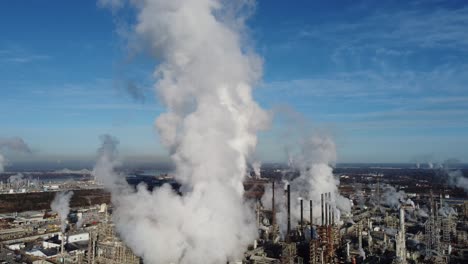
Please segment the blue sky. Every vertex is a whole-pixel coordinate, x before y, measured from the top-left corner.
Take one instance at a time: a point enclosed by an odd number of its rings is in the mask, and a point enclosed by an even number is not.
[[[264,61],[264,80],[255,91],[255,96],[262,106],[284,116],[284,109],[292,109],[312,126],[331,133],[337,142],[339,162],[406,162],[429,157],[435,162],[454,157],[468,162],[468,2],[460,1],[273,1],[259,0],[254,16],[249,20],[251,41]],[[97,7],[94,1],[16,1],[0,1],[0,137],[21,136],[29,143],[34,153],[28,156],[11,154],[10,159],[58,160],[92,158],[99,143],[98,136],[109,132],[121,139],[121,154],[128,157],[147,157],[162,161],[166,155],[153,128],[154,119],[163,110],[153,93],[151,75],[155,62],[141,54],[129,52],[116,29],[131,20],[131,12],[114,18],[109,11]],[[283,146],[279,143],[285,132],[285,123],[279,118],[274,121],[270,131],[261,133],[258,154],[263,160],[285,161]],[[125,90],[129,82],[144,90],[144,100],[133,100]]]

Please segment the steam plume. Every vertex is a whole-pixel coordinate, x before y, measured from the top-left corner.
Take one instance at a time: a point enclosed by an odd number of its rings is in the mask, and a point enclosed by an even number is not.
[[[8,149],[20,152],[29,153],[31,153],[31,151],[29,147],[25,142],[24,140],[18,137],[14,137],[10,138],[0,138],[0,149]]]
[[[51,209],[59,215],[61,222],[61,232],[65,232],[67,218],[70,211],[69,203],[73,194],[72,190],[67,192],[58,192],[55,197],[51,204]]]
[[[134,101],[142,103],[145,102],[145,93],[142,87],[141,87],[134,81],[127,81],[126,83],[125,90],[127,93]]]
[[[464,177],[463,173],[459,170],[455,171],[449,171],[448,174],[448,182],[450,185],[458,187],[464,189],[467,194],[468,192],[468,179]]]
[[[102,144],[98,151],[98,156],[96,165],[93,170],[92,174],[96,179],[98,181],[104,184],[108,189],[112,190],[124,185],[123,184],[123,177],[116,174],[115,170],[120,164],[117,158],[118,156],[117,145],[118,147],[119,142],[116,138],[110,135],[106,134],[100,137]]]
[[[256,161],[252,163],[252,167],[255,174],[256,178],[260,178],[261,174],[261,164],[262,166],[261,162],[257,161]]]
[[[24,141],[24,140],[18,137],[14,137],[10,138],[0,138],[0,150],[5,150],[5,149],[14,151],[19,152],[27,153],[31,153],[31,151],[29,147]],[[3,172],[7,161],[4,156],[0,153],[0,173]]]
[[[114,173],[115,157],[106,158],[102,153],[93,172],[111,189],[115,207],[114,220],[123,240],[147,263],[221,263],[242,258],[245,248],[256,236],[255,220],[251,209],[244,203],[242,183],[247,169],[246,161],[257,143],[256,132],[268,124],[268,116],[252,99],[252,87],[261,75],[261,62],[243,43],[243,12],[250,7],[244,0],[240,2],[212,0],[188,1],[147,0],[134,2],[138,13],[138,20],[135,30],[138,36],[148,41],[152,52],[161,62],[155,72],[157,80],[156,89],[168,111],[157,118],[156,125],[162,142],[169,150],[176,167],[176,180],[182,184],[182,196],[177,195],[168,185],[151,192],[140,185],[135,192],[126,188],[118,188],[115,179],[119,177]]]
[[[351,208],[351,202],[346,198],[340,195],[338,191],[339,181],[333,174],[333,168],[330,166],[336,162],[336,147],[331,137],[324,135],[312,135],[302,140],[300,152],[293,157],[293,164],[300,171],[300,176],[291,182],[291,189],[294,194],[307,200],[311,200],[315,201],[314,212],[321,212],[319,203],[321,194],[331,192],[331,198],[330,205],[335,212],[335,216],[339,217],[340,212],[350,212]],[[296,208],[294,216],[296,220],[299,218],[300,208],[299,200],[294,199]]]
[[[11,183],[19,183],[23,181],[24,175],[20,173],[13,175],[8,178],[8,182]]]
[[[321,218],[320,198],[322,193],[331,193],[331,198],[330,205],[335,212],[335,216],[338,220],[341,212],[350,212],[351,208],[351,202],[346,198],[340,195],[338,191],[339,180],[333,174],[333,168],[330,166],[336,162],[336,147],[331,137],[324,135],[312,134],[307,137],[303,137],[299,145],[301,148],[289,154],[289,164],[293,171],[299,171],[299,177],[289,177],[291,188],[291,220],[296,223],[300,218],[300,199],[308,200],[313,200],[314,204],[313,208],[315,217]],[[276,216],[280,229],[283,233],[286,229],[286,212],[284,212],[284,197],[282,197],[280,191],[276,191],[277,194],[276,203],[283,203],[276,205]],[[271,206],[271,189],[267,189],[261,202],[268,207]],[[317,224],[317,218],[313,220]]]
[[[4,168],[6,161],[3,155],[1,153],[0,156],[0,173],[4,172]]]
[[[406,202],[405,198],[406,194],[403,190],[397,191],[396,188],[390,185],[387,184],[382,186],[383,188],[382,187],[383,192],[381,198],[381,203],[388,206],[392,208],[399,208],[402,202]],[[411,202],[408,203],[413,203],[410,199]]]

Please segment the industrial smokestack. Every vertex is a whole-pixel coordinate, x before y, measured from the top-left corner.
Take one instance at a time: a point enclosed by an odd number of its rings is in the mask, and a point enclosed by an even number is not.
[[[274,227],[275,223],[276,214],[275,209],[275,183],[273,179],[272,186],[272,224]]]
[[[303,228],[303,200],[301,197],[300,202],[300,227],[302,231]]]
[[[289,237],[291,229],[291,225],[290,218],[291,220],[290,211],[291,207],[290,198],[290,184],[288,184],[287,189],[287,237],[289,241]]]
[[[358,245],[359,249],[362,249],[362,228],[361,224],[359,224],[359,228],[358,233],[359,231],[358,241]]]
[[[313,202],[314,201],[310,200],[310,235],[312,241],[313,235]]]
[[[334,206],[332,209],[332,213],[331,217],[332,221],[331,224],[334,225],[335,223],[335,212],[336,208]]]
[[[324,195],[322,192],[321,197],[321,225],[325,225],[324,216],[325,216],[324,213]]]
[[[328,196],[328,224],[331,225],[333,221],[332,218],[332,207],[331,198],[331,194],[329,191]]]
[[[328,201],[328,197],[327,193],[323,194],[325,195],[325,225],[327,226],[329,224],[328,213],[328,208],[329,206]]]
[[[400,209],[400,228],[397,239],[396,250],[396,255],[401,259],[401,263],[407,263],[406,260],[406,243],[405,218],[405,214],[403,206],[401,206]]]
[[[62,232],[61,247],[61,256],[63,262],[64,250],[65,238],[65,234],[66,233]]]

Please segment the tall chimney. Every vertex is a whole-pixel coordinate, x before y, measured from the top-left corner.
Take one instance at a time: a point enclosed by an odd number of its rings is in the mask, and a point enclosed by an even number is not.
[[[324,213],[324,195],[322,192],[321,197],[321,224],[322,226],[325,225],[324,216],[325,216]]]
[[[314,201],[310,200],[310,229],[311,241],[313,237],[313,202]]]
[[[272,226],[276,225],[275,224],[276,213],[275,210],[275,183],[273,179],[272,186]]]
[[[300,202],[300,227],[302,231],[303,228],[303,200],[301,197]]]
[[[329,208],[328,199],[328,195],[329,194],[325,193],[325,224],[327,227],[329,223],[328,214],[328,206]]]
[[[288,184],[287,189],[287,236],[289,241],[289,237],[291,229],[290,214],[290,208],[291,210],[290,203],[290,184]]]
[[[328,214],[329,212],[328,219],[328,224],[331,225],[332,225],[333,222],[332,217],[332,209],[331,196],[331,192],[329,192],[328,195]]]
[[[336,207],[333,207],[332,210],[332,223],[330,224],[334,225],[335,223],[335,213]]]
[[[65,239],[65,234],[66,233],[62,232],[61,245],[60,252],[62,260],[61,258],[62,262],[63,261],[64,253],[64,247],[65,241],[66,237]]]
[[[377,181],[377,191],[378,203],[378,207],[380,207],[380,202],[381,204],[380,199],[381,199],[380,194],[380,180],[378,176]]]

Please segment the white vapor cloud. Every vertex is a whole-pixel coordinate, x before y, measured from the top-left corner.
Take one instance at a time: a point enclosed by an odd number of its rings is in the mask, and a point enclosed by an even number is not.
[[[65,233],[66,226],[66,222],[68,215],[70,211],[70,200],[73,194],[73,191],[69,191],[65,192],[57,192],[55,197],[51,204],[51,209],[58,214],[61,222],[61,231]]]
[[[252,242],[257,233],[253,213],[243,196],[243,182],[247,169],[247,162],[257,143],[256,132],[267,127],[269,116],[257,105],[252,96],[252,86],[257,83],[261,75],[261,60],[246,46],[243,23],[246,12],[250,10],[249,1],[238,1],[234,3],[218,0],[180,1],[146,0],[131,2],[137,10],[137,22],[134,28],[138,39],[146,41],[152,53],[160,62],[154,74],[157,81],[155,88],[167,111],[157,118],[156,126],[163,144],[167,147],[176,166],[176,180],[182,184],[181,195],[176,194],[168,184],[149,193],[143,185],[134,190],[118,180],[120,176],[115,173],[116,159],[111,148],[105,147],[108,141],[104,139],[94,173],[112,192],[112,199],[115,206],[114,221],[122,238],[145,263],[221,263],[241,259],[248,244]]]
[[[31,153],[31,149],[30,148],[22,138],[16,137],[13,137],[9,138],[0,138],[0,151],[4,150],[8,150],[17,152],[26,153]],[[5,165],[7,165],[7,160],[4,155],[3,156],[1,152],[0,155],[0,173],[4,171]]]

